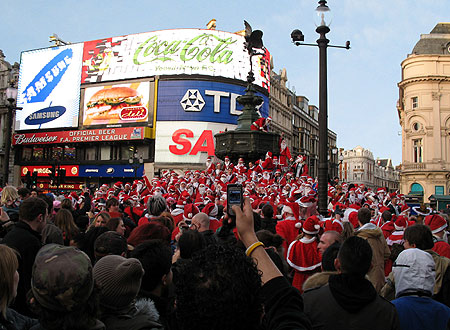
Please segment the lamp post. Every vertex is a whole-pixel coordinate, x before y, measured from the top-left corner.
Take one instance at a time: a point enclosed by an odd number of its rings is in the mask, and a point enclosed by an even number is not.
[[[132,153],[129,158],[129,163],[133,168],[134,180],[138,179],[137,178],[137,171],[142,165],[144,161],[143,160],[142,155],[139,156],[137,152]]]
[[[293,43],[297,46],[301,45],[310,46],[317,46],[319,49],[319,133],[319,155],[318,178],[318,212],[323,216],[327,215],[328,211],[327,191],[328,189],[328,125],[327,102],[327,48],[330,47],[350,49],[350,41],[347,41],[345,46],[339,46],[329,45],[329,40],[325,37],[330,30],[329,26],[330,22],[330,10],[326,0],[320,0],[316,9],[319,19],[316,30],[320,38],[316,40],[317,44],[311,44],[303,43],[304,39],[303,33],[297,29],[291,32],[291,36]]]
[[[23,108],[18,108],[15,103],[17,98],[17,89],[11,86],[6,89],[6,97],[8,101],[7,109],[8,108],[6,121],[6,125],[5,148],[5,160],[3,170],[3,183],[5,186],[8,182],[9,176],[9,165],[11,146],[11,140],[13,121],[14,114],[15,110],[20,110]]]

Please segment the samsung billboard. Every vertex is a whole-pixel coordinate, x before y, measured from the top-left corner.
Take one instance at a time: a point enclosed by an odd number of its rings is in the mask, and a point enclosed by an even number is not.
[[[21,53],[21,61],[18,88],[17,106],[24,108],[16,113],[16,130],[25,130],[70,127],[77,127],[78,121],[80,94],[81,64],[83,49],[83,44],[76,44],[67,46],[50,48],[25,52]]]

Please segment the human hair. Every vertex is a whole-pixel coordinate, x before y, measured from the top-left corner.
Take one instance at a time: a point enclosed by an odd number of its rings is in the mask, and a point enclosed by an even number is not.
[[[81,239],[78,243],[79,249],[86,253],[89,257],[93,265],[95,263],[95,259],[94,246],[96,239],[102,234],[110,230],[107,229],[109,228],[103,227],[93,227],[85,233]]]
[[[390,211],[386,210],[384,211],[383,211],[381,216],[385,222],[391,221],[392,217],[392,215]]]
[[[341,235],[341,242],[345,241],[348,238],[354,235],[354,228],[351,222],[347,221],[344,221],[343,224],[343,229],[340,235]]]
[[[73,210],[72,203],[72,201],[70,199],[66,198],[61,202],[61,206],[60,207],[65,209],[72,210]]]
[[[150,215],[157,216],[161,215],[163,212],[167,210],[167,204],[165,198],[160,195],[158,195],[150,197],[147,203],[147,210]]]
[[[180,251],[180,258],[185,259],[191,258],[194,253],[202,249],[206,246],[205,238],[201,233],[196,230],[188,230],[182,234],[178,241],[178,247]]]
[[[19,197],[17,189],[13,186],[7,186],[3,188],[1,196],[1,203],[2,205],[6,205],[8,201],[14,201],[18,199]]]
[[[94,218],[94,219],[90,225],[88,229],[90,230],[91,228],[95,227],[96,222],[99,217],[102,217],[105,221],[106,222],[105,225],[108,223],[111,218],[110,214],[108,212],[104,211],[97,213]]]
[[[336,242],[332,244],[326,249],[322,255],[322,270],[325,271],[336,271],[336,269],[334,265],[334,262],[338,255],[339,250],[341,246],[340,242],[336,241]]]
[[[154,290],[161,282],[162,277],[170,272],[172,265],[172,252],[170,247],[166,241],[158,239],[151,239],[137,246],[131,253],[130,257],[138,259],[140,261],[145,272],[143,277],[140,292],[144,295]]]
[[[264,217],[267,218],[272,218],[274,214],[274,210],[272,206],[273,205],[268,204],[264,204],[264,205],[261,210]]]
[[[259,241],[260,241],[267,247],[272,246],[276,248],[277,250],[281,249],[284,239],[283,237],[277,234],[275,234],[268,230],[263,229],[256,232],[256,235]]]
[[[426,250],[432,249],[434,245],[432,232],[428,226],[421,224],[416,224],[411,226],[410,226],[405,229],[403,238],[407,241],[410,245],[415,244],[417,249]]]
[[[119,201],[115,198],[109,198],[106,202],[106,210],[110,210],[108,209],[113,206],[117,206],[119,205]]]
[[[146,223],[133,229],[128,239],[128,244],[129,244],[135,247],[144,242],[151,239],[159,239],[163,240],[169,244],[171,239],[171,233],[167,227],[157,222],[153,221],[152,222]]]
[[[169,230],[172,233],[175,228],[174,221],[173,217],[169,212],[165,211],[158,217],[152,219],[151,221],[155,221],[160,223],[166,226]]]
[[[72,239],[79,233],[79,229],[75,223],[72,214],[69,210],[65,209],[60,209],[56,214],[54,218],[54,224],[59,228],[60,228],[63,233],[65,239],[71,240]]]
[[[16,253],[13,249],[5,245],[0,244],[0,272],[2,275],[0,278],[0,312],[5,320],[6,316],[6,309],[15,297],[14,286],[14,277],[19,265]]]
[[[120,221],[123,221],[122,218],[116,217],[109,219],[106,224],[106,228],[107,228],[111,231],[116,231],[116,230],[120,223]]]
[[[30,191],[30,190],[24,187],[22,187],[17,190],[19,196],[23,199],[28,196],[29,196],[31,192]]]
[[[37,197],[43,200],[47,203],[47,210],[49,215],[51,215],[53,210],[53,203],[54,199],[45,194],[39,194]]]
[[[363,225],[369,223],[371,219],[371,211],[367,208],[360,208],[357,213],[358,217],[358,221]]]
[[[261,276],[254,262],[239,249],[226,245],[212,245],[197,253],[191,258],[180,264],[174,277],[175,288],[177,300],[176,316],[184,330],[221,329],[259,329],[263,310],[261,296]]]
[[[364,239],[360,237],[356,236],[351,236],[345,240],[340,249],[338,254],[338,258],[340,262],[340,266],[342,273],[344,273],[362,276],[362,277],[366,275],[370,268],[372,260],[372,250],[368,242]]]
[[[39,198],[35,197],[29,197],[22,202],[19,208],[19,219],[24,221],[31,222],[35,220],[41,213],[44,217],[46,215],[47,207],[47,203],[43,200]]]

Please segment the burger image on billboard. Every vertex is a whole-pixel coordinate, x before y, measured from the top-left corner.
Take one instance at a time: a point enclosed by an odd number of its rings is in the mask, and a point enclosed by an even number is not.
[[[137,90],[129,87],[113,87],[109,88],[100,89],[91,96],[86,106],[84,124],[86,125],[93,124],[116,123],[135,121],[143,121],[147,119],[148,115],[147,109],[142,103],[142,95],[139,94]]]

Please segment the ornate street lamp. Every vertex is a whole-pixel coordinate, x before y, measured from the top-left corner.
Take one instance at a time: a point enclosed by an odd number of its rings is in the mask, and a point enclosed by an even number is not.
[[[317,25],[316,31],[320,36],[316,44],[311,44],[303,43],[304,39],[303,33],[297,29],[291,32],[292,42],[297,46],[303,45],[308,46],[319,46],[319,157],[318,180],[318,210],[321,215],[328,215],[328,209],[327,194],[328,186],[328,134],[327,95],[327,48],[330,47],[350,49],[350,42],[347,41],[345,46],[339,46],[329,45],[329,41],[325,36],[330,30],[329,25],[331,21],[331,13],[326,0],[320,0],[316,9],[319,21]]]
[[[5,149],[5,161],[3,169],[4,170],[3,175],[3,184],[8,183],[9,175],[9,166],[11,146],[12,143],[11,138],[13,126],[13,119],[15,110],[21,110],[22,108],[16,106],[17,93],[17,89],[11,86],[6,89],[6,97],[8,101],[7,109],[8,107],[6,126]]]

